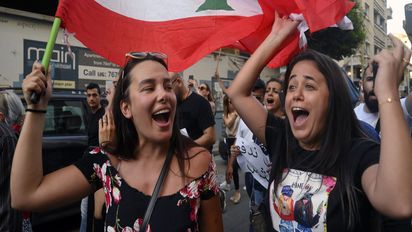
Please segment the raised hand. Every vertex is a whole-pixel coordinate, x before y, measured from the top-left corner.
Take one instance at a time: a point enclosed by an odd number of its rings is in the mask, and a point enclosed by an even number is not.
[[[35,62],[32,68],[32,72],[26,76],[26,77],[23,81],[22,88],[25,100],[28,108],[35,109],[46,109],[49,100],[51,96],[52,88],[51,78],[50,71],[50,67],[46,77],[44,74],[44,68],[39,62]],[[37,104],[33,104],[30,100],[30,96],[33,91],[41,95],[40,100]]]
[[[99,121],[99,141],[100,147],[109,151],[114,148],[115,144],[114,145],[116,134],[116,129],[112,113],[110,109],[105,111],[107,112],[103,116]]]
[[[391,40],[394,45],[393,49],[385,49],[383,50],[373,58],[373,61],[377,62],[379,66],[375,82],[375,86],[374,91],[378,98],[385,99],[389,97],[393,97],[398,96],[398,88],[403,78],[404,71],[408,64],[411,57],[411,51],[405,46],[401,40],[390,34],[389,36]]]
[[[286,38],[296,31],[297,26],[299,25],[300,21],[296,21],[288,18],[288,16],[286,16],[280,17],[278,13],[278,12],[275,11],[275,19],[272,28],[271,34],[276,36],[280,36],[285,39]]]

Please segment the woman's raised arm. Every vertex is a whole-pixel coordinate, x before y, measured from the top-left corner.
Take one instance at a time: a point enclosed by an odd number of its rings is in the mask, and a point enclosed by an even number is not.
[[[52,90],[52,85],[49,71],[47,77],[43,74],[44,70],[40,63],[35,62],[33,66],[33,71],[23,80],[23,91],[25,99],[27,103],[27,111],[24,124],[18,141],[13,160],[11,175],[11,198],[13,207],[19,209],[33,211],[38,211],[60,206],[72,202],[86,195],[91,191],[91,187],[81,172],[73,165],[68,167],[43,176],[42,157],[42,136],[45,123],[45,114]],[[33,91],[41,95],[39,102],[34,105],[30,100],[30,95]]]
[[[369,199],[374,207],[382,213],[394,217],[401,217],[412,218],[412,140],[409,133],[408,127],[404,118],[399,98],[398,89],[401,77],[411,57],[411,51],[403,45],[403,42],[391,35],[389,35],[395,47],[391,50],[386,49],[374,57],[373,59],[379,66],[376,78],[374,91],[379,103],[379,108],[381,135],[380,160],[378,165],[373,165],[366,170],[362,176],[362,185]]]
[[[267,37],[252,55],[241,69],[234,80],[231,85],[226,91],[240,117],[244,120],[246,124],[262,143],[266,144],[265,139],[265,128],[267,113],[263,105],[256,100],[251,94],[252,87],[260,73],[269,61],[280,48],[283,42],[291,35],[295,32],[297,32],[296,28],[299,23],[298,21],[294,21],[285,17],[280,18],[277,12],[275,12],[275,20],[271,31]]]

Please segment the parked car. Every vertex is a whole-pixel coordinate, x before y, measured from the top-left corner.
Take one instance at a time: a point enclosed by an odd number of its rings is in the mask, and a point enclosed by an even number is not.
[[[86,97],[83,91],[63,91],[55,90],[47,108],[45,125],[43,135],[43,169],[44,175],[72,164],[82,157],[85,151],[88,147],[87,126],[87,102]],[[67,206],[46,212],[32,214],[32,225],[37,226],[54,220],[77,215],[80,217],[80,201]],[[15,90],[16,93],[23,98],[20,90]]]

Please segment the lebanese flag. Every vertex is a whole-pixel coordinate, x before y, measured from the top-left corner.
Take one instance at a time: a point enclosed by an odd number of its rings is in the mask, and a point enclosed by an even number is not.
[[[125,0],[61,0],[56,14],[62,21],[61,27],[65,28],[87,47],[108,60],[120,66],[124,64],[125,58],[125,53],[132,51],[152,51],[165,53],[168,57],[169,71],[181,71],[189,67],[208,54],[220,48],[234,43],[239,40],[248,36],[257,30],[264,18],[262,8],[258,0]]]
[[[230,45],[230,47],[234,47],[246,52],[253,53],[271,31],[274,19],[274,14],[275,10],[279,13],[280,17],[285,16],[289,16],[292,14],[302,14],[308,27],[311,32],[315,32],[324,29],[340,22],[356,3],[346,0],[260,0],[260,4],[264,13],[264,17],[258,29],[248,36]],[[299,47],[299,32],[297,32],[284,42],[280,49],[269,63],[268,66],[272,68],[279,67],[287,65],[290,59],[301,50],[305,47]],[[304,36],[304,30],[300,33]]]
[[[222,47],[234,47],[252,53],[266,37],[272,28],[275,10],[279,12],[280,16],[295,14],[302,14],[312,33],[337,23],[350,11],[354,3],[347,0],[135,0],[60,0],[56,16],[62,19],[62,27],[73,33],[87,47],[112,62],[121,66],[124,62],[124,54],[131,51],[153,51],[165,53],[168,57],[169,71],[181,71],[189,67],[205,56]],[[299,43],[299,31],[295,35],[290,37],[281,47],[269,64],[268,67],[279,67],[287,64],[291,58],[303,48]]]

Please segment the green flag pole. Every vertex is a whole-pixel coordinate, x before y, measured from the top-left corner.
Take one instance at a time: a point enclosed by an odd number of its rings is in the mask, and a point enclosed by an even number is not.
[[[43,65],[45,69],[45,73],[44,73],[47,77],[47,74],[52,53],[60,26],[61,22],[61,19],[56,17],[54,20],[47,45],[46,44],[46,49],[42,59],[42,65]],[[38,103],[39,99],[40,99],[40,95],[34,92],[31,95],[31,102],[35,104]]]

